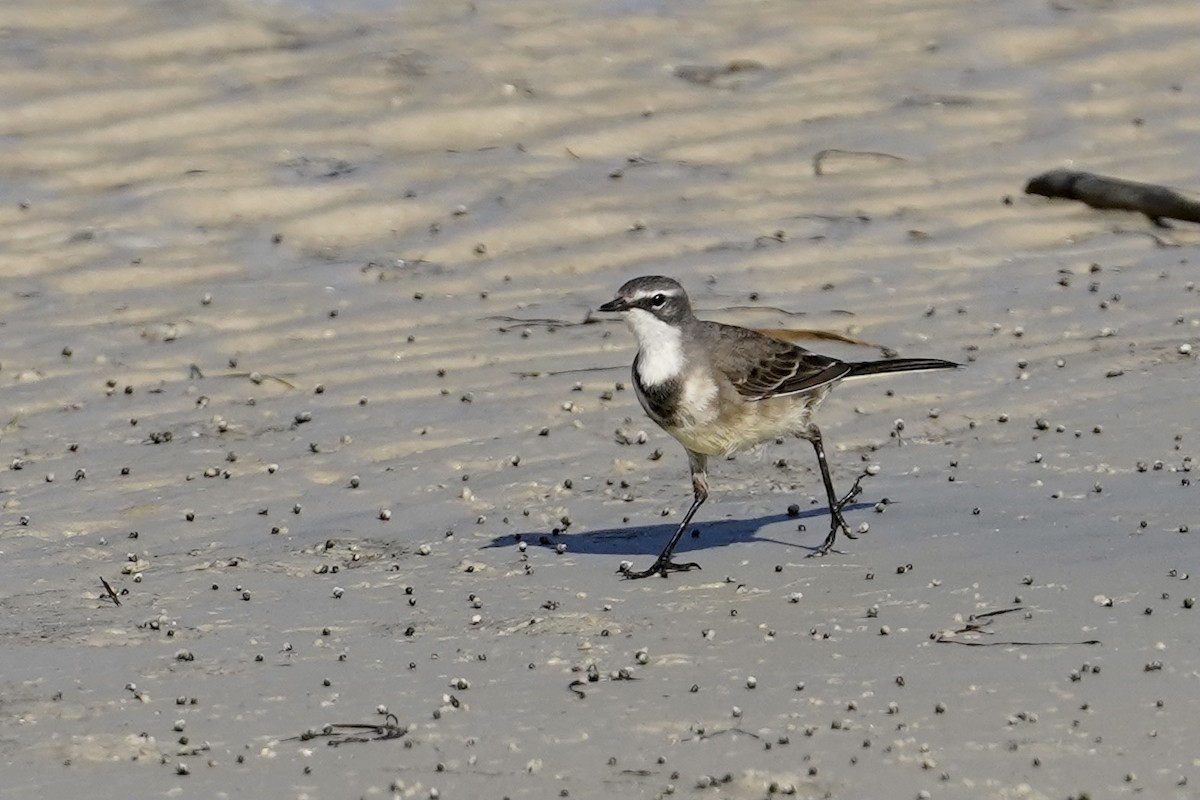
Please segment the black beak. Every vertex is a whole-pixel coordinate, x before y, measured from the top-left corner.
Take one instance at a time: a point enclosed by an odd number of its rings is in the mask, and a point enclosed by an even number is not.
[[[618,297],[600,306],[598,310],[602,312],[619,312],[627,310],[631,307],[625,299]]]

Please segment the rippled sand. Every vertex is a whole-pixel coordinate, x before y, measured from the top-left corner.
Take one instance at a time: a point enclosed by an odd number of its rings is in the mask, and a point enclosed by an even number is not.
[[[1194,64],[1200,21],[1192,2],[554,2],[354,4],[338,12],[274,3],[17,2],[0,13],[0,382],[5,400],[0,458],[0,796],[657,797],[668,791],[752,798],[793,790],[800,797],[1194,797],[1197,652],[1191,584],[1197,516],[1195,394],[1200,327],[1195,225],[1160,230],[1141,217],[1023,196],[1028,177],[1060,165],[1196,190],[1200,95]],[[824,405],[821,418],[839,486],[877,464],[849,521],[870,529],[827,559],[805,559],[828,525],[808,445],[789,442],[712,466],[713,496],[681,550],[704,570],[638,582],[618,580],[616,565],[653,559],[689,501],[685,457],[623,390],[634,342],[618,322],[592,314],[627,278],[654,272],[682,279],[704,316],[750,325],[826,329],[911,355],[968,361],[965,371],[842,386]]]

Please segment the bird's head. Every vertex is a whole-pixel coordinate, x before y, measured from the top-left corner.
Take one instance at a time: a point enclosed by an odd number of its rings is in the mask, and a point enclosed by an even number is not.
[[[628,323],[635,333],[640,335],[639,331],[653,329],[656,323],[678,327],[692,316],[690,302],[684,289],[675,279],[662,276],[645,276],[629,280],[619,289],[614,299],[599,307],[599,311],[624,313]]]

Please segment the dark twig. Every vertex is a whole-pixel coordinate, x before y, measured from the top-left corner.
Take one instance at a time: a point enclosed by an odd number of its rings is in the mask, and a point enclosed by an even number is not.
[[[1066,641],[1029,641],[1019,640],[989,641],[969,641],[955,638],[963,634],[994,635],[994,631],[985,630],[1002,616],[1026,610],[1024,606],[1014,606],[970,615],[967,624],[955,630],[940,632],[930,636],[936,643],[955,644],[974,647],[1017,646],[1054,646],[1097,645],[1101,644],[1100,640]]]
[[[1100,640],[1066,641],[993,641],[985,642],[965,641],[939,636],[934,640],[939,643],[956,644],[975,647],[1004,646],[1063,646],[1086,645],[1097,645],[1102,644]]]
[[[256,383],[261,383],[268,380],[274,381],[289,389],[296,389],[295,385],[288,381],[278,376],[265,373],[258,373],[249,371],[243,372],[232,372],[211,376],[217,378],[249,378]]]
[[[1200,223],[1200,201],[1169,187],[1131,181],[1084,172],[1059,169],[1040,174],[1029,180],[1025,188],[1027,194],[1080,201],[1094,208],[1106,210],[1124,210],[1142,213],[1159,227],[1171,227],[1162,220],[1171,219]]]
[[[1177,248],[1182,245],[1178,242],[1172,241],[1149,230],[1122,230],[1118,228],[1113,230],[1112,233],[1117,234],[1129,234],[1137,236],[1143,236],[1149,238],[1157,248]]]
[[[308,741],[318,738],[328,738],[327,745],[334,747],[349,743],[359,743],[397,739],[407,734],[409,727],[400,725],[396,716],[389,712],[382,723],[363,723],[327,724],[320,730],[311,729],[297,736],[289,737],[284,741]],[[353,731],[369,732],[374,735],[351,735]]]
[[[117,593],[104,577],[100,576],[99,578],[105,590],[116,606],[122,606],[121,602]]]
[[[498,330],[502,332],[507,332],[524,327],[543,327],[553,330],[564,328],[604,323],[616,323],[620,320],[611,320],[592,317],[590,310],[581,321],[577,322],[552,318],[522,318],[505,315],[493,315],[482,317],[481,320],[506,322],[513,324],[500,326]]]
[[[970,620],[977,620],[992,617],[1024,610],[1025,606],[1018,606],[1016,607],[1006,608],[978,614],[974,614],[969,617]]]
[[[791,317],[807,316],[808,312],[802,311],[794,311],[775,306],[757,305],[732,305],[724,307],[724,310],[735,311],[742,311],[746,310],[759,311],[770,311]]]
[[[719,729],[711,732],[704,731],[699,733],[697,738],[703,740],[717,737],[726,734],[733,733],[742,734],[757,739],[762,739],[760,735],[739,727]],[[685,739],[681,741],[688,741],[691,739]]]
[[[623,364],[614,366],[600,367],[588,367],[560,370],[538,371],[520,371],[513,374],[520,378],[536,378],[540,377],[582,373],[601,372],[616,370],[628,370],[628,366]]]
[[[673,71],[675,76],[690,83],[702,86],[714,86],[718,88],[736,88],[736,83],[729,83],[728,78],[745,73],[759,72],[765,69],[764,65],[759,62],[749,59],[736,59],[724,64],[714,65],[680,65],[675,67]]]

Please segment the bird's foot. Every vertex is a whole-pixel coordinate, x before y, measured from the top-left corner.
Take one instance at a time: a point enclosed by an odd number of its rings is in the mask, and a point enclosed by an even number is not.
[[[639,579],[659,575],[665,578],[669,572],[688,571],[694,568],[700,570],[700,566],[697,562],[677,563],[660,556],[649,569],[634,572],[631,563],[626,561],[622,562],[617,572],[627,579]]]
[[[836,503],[836,512],[835,516],[840,517],[840,513],[843,508],[855,500],[863,491],[861,485],[864,478],[868,476],[868,473],[864,472],[857,477],[849,491]],[[845,526],[844,518],[841,525]]]
[[[837,534],[839,530],[849,539],[858,539],[857,534],[851,532],[840,512],[834,512],[834,519],[829,533],[821,545],[808,554],[805,558],[809,558],[828,555],[831,552],[842,552],[834,550],[833,546],[836,540]]]
[[[849,491],[830,509],[831,515],[831,525],[829,533],[823,543],[806,557],[824,556],[834,551],[833,546],[839,531],[847,538],[853,540],[859,536],[851,530],[842,513],[843,508],[857,498],[862,491],[861,482],[868,473],[864,473],[857,478]]]

